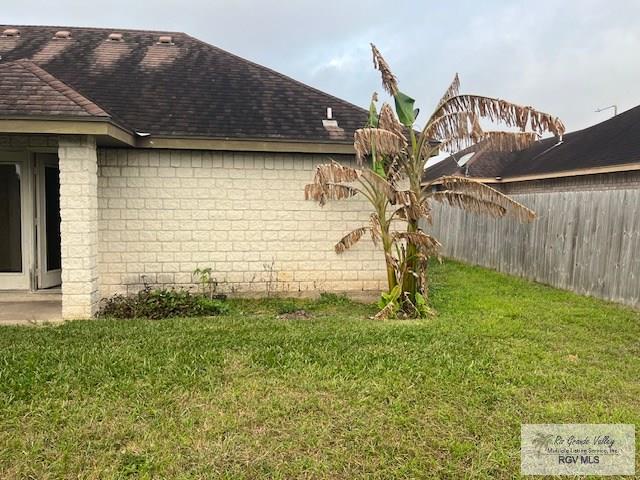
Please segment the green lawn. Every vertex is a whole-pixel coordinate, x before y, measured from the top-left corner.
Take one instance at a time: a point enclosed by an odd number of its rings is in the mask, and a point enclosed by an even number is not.
[[[640,423],[640,312],[459,264],[448,262],[433,269],[432,299],[439,316],[428,321],[371,321],[373,307],[345,302],[297,302],[312,318],[278,318],[278,311],[291,310],[291,302],[234,301],[232,314],[218,318],[153,321],[78,321],[55,327],[0,327],[0,478],[333,478],[512,478],[519,473],[520,423]]]

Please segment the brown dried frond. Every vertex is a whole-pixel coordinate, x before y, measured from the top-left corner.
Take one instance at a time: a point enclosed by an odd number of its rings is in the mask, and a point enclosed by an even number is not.
[[[375,149],[376,154],[386,156],[394,156],[400,154],[407,144],[406,139],[391,131],[379,128],[364,128],[356,130],[354,137],[354,148],[356,152],[356,158],[358,165],[362,165],[365,157]]]
[[[435,192],[430,196],[436,201],[447,204],[453,207],[480,214],[487,214],[495,218],[504,216],[507,212],[504,207],[491,201],[482,199],[468,193],[451,191],[443,191]]]
[[[305,200],[313,200],[318,202],[320,206],[324,206],[328,200],[339,200],[351,197],[359,193],[358,190],[352,187],[345,185],[330,183],[318,184],[320,183],[305,184]]]
[[[413,245],[424,255],[427,257],[437,255],[438,250],[441,246],[441,243],[433,237],[421,231],[415,232],[395,232],[393,236],[395,241],[400,240],[404,240]]]
[[[314,183],[305,185],[304,191],[305,195],[305,200],[313,200],[317,202],[322,206],[326,203],[326,198],[324,192],[323,185]]]
[[[426,139],[439,141],[438,150],[452,153],[456,153],[477,143],[481,140],[484,133],[480,125],[478,116],[473,112],[455,112],[443,115],[433,120],[425,126],[421,135]],[[421,156],[425,155],[425,149],[429,148],[429,145],[426,141],[422,143]]]
[[[406,140],[403,127],[397,118],[392,108],[388,103],[384,103],[381,109],[379,116],[379,121],[378,126],[382,129],[393,132],[400,137]]]
[[[381,238],[382,231],[382,227],[380,223],[380,219],[376,213],[372,213],[370,217],[370,222],[371,226],[370,231],[372,241],[376,247]]]
[[[385,90],[390,94],[394,96],[399,92],[398,83],[396,78],[392,71],[380,52],[374,44],[371,44],[374,68],[380,71],[382,79],[382,83]]]
[[[476,145],[478,142],[474,138],[466,136],[468,137],[451,137],[443,141],[439,144],[439,148],[441,152],[447,152],[453,154],[470,147]]]
[[[394,302],[390,302],[382,309],[375,315],[371,318],[374,320],[385,320],[389,318],[393,313],[395,308],[395,304]]]
[[[511,152],[521,150],[527,148],[537,141],[539,137],[537,133],[531,132],[515,132],[493,131],[489,131],[483,133],[482,140],[479,145],[479,151],[490,151]]]
[[[326,185],[316,184],[306,184],[305,187],[305,200],[312,200],[318,202],[321,207],[325,205],[329,199],[328,192],[328,188]]]
[[[361,172],[355,169],[344,166],[333,160],[331,163],[318,165],[316,168],[312,184],[305,185],[305,199],[317,201],[322,207],[328,199],[338,199],[347,198],[358,193],[356,189],[343,185],[338,185],[341,183],[350,183],[357,180]]]
[[[356,181],[360,175],[361,172],[353,168],[345,166],[333,160],[331,163],[318,165],[316,168],[313,181],[317,184],[336,183],[350,183]]]
[[[410,221],[416,221],[422,219],[426,220],[430,225],[432,222],[431,215],[431,211],[427,203],[423,201],[420,202],[412,203],[405,205],[399,209],[400,214],[401,212],[401,217]]]
[[[404,170],[403,172],[402,166],[398,158],[399,157],[394,157],[385,168],[387,175],[387,179],[390,184],[395,187],[399,181],[403,176]]]
[[[520,222],[527,223],[533,221],[536,216],[534,212],[520,203],[505,195],[493,188],[481,182],[467,177],[451,176],[444,176],[439,179],[444,187],[449,190],[466,193],[472,195],[481,200],[485,200],[501,206],[506,210],[506,214],[516,217]]]
[[[484,133],[480,125],[478,117],[474,112],[455,112],[443,115],[435,119],[424,127],[422,133],[426,138],[440,141],[444,141],[450,138],[459,137],[468,137],[478,142]]]
[[[329,183],[326,184],[327,198],[333,200],[339,200],[349,198],[360,192],[357,189],[349,186],[340,184]]]
[[[444,102],[450,98],[459,94],[460,80],[457,72],[451,83],[438,103],[437,106],[441,106]]]
[[[417,203],[420,201],[414,192],[410,190],[397,190],[395,193],[395,203],[405,206]]]
[[[479,139],[475,134],[450,137],[442,142],[439,146],[442,151],[446,151],[451,153],[455,153],[472,146],[477,145],[474,153],[489,151],[510,152],[524,149],[530,146],[538,140],[538,134],[533,132],[518,132],[491,131],[482,133]]]
[[[417,196],[412,190],[401,190],[395,192],[395,204],[402,205],[396,212],[400,218],[411,220],[418,220],[423,218],[430,222],[430,209],[426,200]]]
[[[449,98],[437,108],[431,118],[430,122],[446,114],[460,112],[472,112],[480,117],[489,119],[494,122],[501,122],[510,127],[516,127],[523,131],[529,129],[538,134],[549,132],[560,138],[564,132],[564,126],[558,118],[546,113],[537,110],[529,106],[523,106],[497,98],[474,95],[456,95]]]
[[[399,271],[401,261],[395,256],[390,252],[385,251],[384,254],[386,263],[392,267],[396,273]]]
[[[335,251],[339,254],[343,252],[359,241],[366,232],[372,229],[369,227],[360,227],[350,232],[341,239],[335,246]]]

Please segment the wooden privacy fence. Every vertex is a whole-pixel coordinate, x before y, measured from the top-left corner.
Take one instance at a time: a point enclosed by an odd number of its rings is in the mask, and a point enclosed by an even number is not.
[[[513,194],[513,198],[537,212],[538,217],[532,224],[521,224],[511,219],[494,219],[469,213],[439,204],[433,205],[433,226],[423,227],[442,242],[445,256],[494,269],[579,293],[640,307],[640,188],[581,191],[565,191]]]

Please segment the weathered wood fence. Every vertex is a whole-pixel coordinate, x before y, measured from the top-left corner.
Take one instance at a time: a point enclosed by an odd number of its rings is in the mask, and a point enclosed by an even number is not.
[[[640,307],[640,188],[577,191],[558,191],[512,194],[513,198],[533,209],[539,217],[531,224],[522,224],[510,219],[492,219],[437,204],[433,206],[434,225],[425,229],[431,232],[443,243],[446,256],[577,292]]]

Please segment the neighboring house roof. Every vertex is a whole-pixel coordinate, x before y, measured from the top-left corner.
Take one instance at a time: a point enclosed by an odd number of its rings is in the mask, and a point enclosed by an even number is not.
[[[465,166],[459,168],[456,162],[466,153],[474,151],[477,147],[471,147],[432,166],[425,171],[425,179],[432,180],[443,175],[462,175],[467,174],[472,177],[483,178],[501,177],[503,181],[512,178],[544,175],[548,177],[559,176],[564,173],[592,170],[597,173],[604,169],[633,164],[640,164],[640,105],[610,119],[582,130],[565,134],[560,145],[555,137],[541,140],[526,149],[512,153],[494,152],[482,152],[473,156]]]
[[[474,153],[478,146],[474,145],[444,159],[426,169],[424,178],[427,180],[433,180],[444,175],[460,175],[474,177],[494,177],[499,176],[506,163],[510,161],[511,154],[506,152],[481,151],[477,153]],[[469,154],[473,154],[461,168],[458,163]]]
[[[5,115],[32,116],[91,117],[108,117],[107,113],[95,104],[30,61],[26,60],[19,60],[14,62],[0,63],[0,114]]]
[[[130,131],[148,133],[154,136],[229,139],[252,139],[352,144],[354,131],[366,122],[367,111],[267,68],[251,62],[182,33],[110,29],[40,26],[0,26],[0,32],[10,28],[19,29],[19,36],[0,37],[0,67],[17,71],[19,66],[29,69],[26,63],[14,63],[26,58],[89,102],[109,113],[114,122]],[[32,102],[27,102],[24,112],[15,108],[22,100],[14,100],[14,108],[6,110],[0,106],[0,116],[32,114]],[[25,92],[16,88],[2,74],[0,88],[20,96]],[[331,107],[339,128],[323,126],[327,107]],[[70,31],[70,38],[54,38],[57,31]],[[122,34],[120,39],[108,39],[111,33]],[[37,87],[42,89],[49,81],[43,80]],[[161,36],[169,36],[171,40],[160,42]]]

